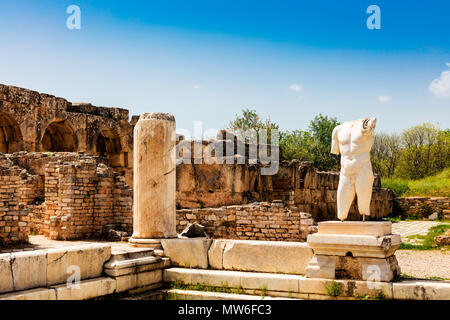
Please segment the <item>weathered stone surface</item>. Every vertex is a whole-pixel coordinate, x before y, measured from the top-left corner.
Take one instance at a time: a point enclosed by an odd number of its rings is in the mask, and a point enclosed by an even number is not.
[[[150,271],[155,269],[162,268],[166,267],[162,258],[153,254],[155,252],[151,249],[143,249],[138,251],[129,251],[114,253],[111,255],[111,259],[106,262],[104,266],[104,271],[107,275],[115,277],[131,274],[135,274],[141,272]]]
[[[11,255],[14,290],[22,290],[47,286],[47,252],[43,250],[37,250],[35,251],[29,251],[12,253]]]
[[[448,282],[437,281],[415,280],[405,280],[401,282],[393,282],[393,295],[394,299],[403,300],[450,300],[450,283]]]
[[[176,202],[175,198],[176,192],[175,139],[175,120],[172,115],[160,113],[143,113],[136,124],[134,130],[134,177],[133,234],[130,242],[138,243],[140,239],[155,239],[176,237]]]
[[[227,241],[228,240],[213,240],[208,252],[209,268],[216,269],[223,269],[223,252],[225,248]]]
[[[248,289],[256,289],[274,291],[299,292],[299,280],[298,276],[294,275],[274,274],[260,273],[254,272],[256,273],[243,272],[241,276],[241,287]]]
[[[306,266],[314,254],[306,243],[258,241],[234,240],[228,240],[223,251],[223,269],[232,270],[252,271],[263,272],[299,274],[304,274]],[[215,265],[220,265],[216,261]]]
[[[56,296],[57,300],[85,300],[103,296],[114,293],[116,288],[116,281],[113,279],[105,277],[100,278],[96,278],[88,280],[81,281],[78,289],[74,286],[68,287],[66,284],[52,287],[56,292]]]
[[[323,234],[333,234],[356,235],[360,235],[379,236],[390,235],[392,232],[392,222],[388,221],[384,222],[370,222],[348,221],[341,222],[337,221],[328,221],[324,222],[318,222],[318,233]]]
[[[110,258],[111,253],[111,249],[110,245],[104,244],[84,244],[82,245],[72,246],[64,248],[50,249],[47,252],[47,284],[50,285],[65,283],[69,277],[76,271],[72,268],[79,268],[81,279],[85,279],[98,277],[102,275],[104,263]]]
[[[337,256],[315,255],[310,261],[306,269],[306,277],[311,278],[316,278],[333,279],[335,278],[336,264]]]
[[[11,259],[10,254],[0,254],[0,293],[9,292],[9,291],[13,291],[13,281],[11,267]]]
[[[308,245],[314,250],[315,254],[324,255],[328,255],[345,256],[351,254],[351,256],[356,257],[387,258],[386,257],[392,256],[401,244],[401,239],[400,235],[388,235],[379,237],[375,236],[344,234],[321,234],[319,230],[319,233],[308,235]]]
[[[208,269],[208,250],[211,244],[212,240],[204,238],[182,238],[180,239],[162,239],[161,243],[163,247],[165,256],[169,257],[173,265],[177,266],[195,268],[195,267],[199,268]]]
[[[0,300],[56,300],[56,294],[54,289],[42,288],[37,288],[35,289],[28,290],[13,292],[8,294],[2,295],[0,295]]]
[[[328,295],[327,286],[330,286],[333,280],[328,279],[309,279],[299,275],[273,274],[235,271],[217,270],[207,270],[174,268],[164,270],[164,281],[169,282],[180,281],[185,284],[196,284],[200,283],[206,285],[233,288],[240,288],[252,292],[265,292],[267,295],[287,297],[292,296],[301,298],[324,299],[336,299]],[[367,281],[343,280],[335,280],[341,287],[340,294],[337,299],[353,299],[367,295],[374,297],[380,296],[380,291],[386,299],[392,299],[393,296],[392,283]]]

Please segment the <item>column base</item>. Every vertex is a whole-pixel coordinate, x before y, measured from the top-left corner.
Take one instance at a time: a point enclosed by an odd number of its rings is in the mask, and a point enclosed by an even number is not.
[[[140,247],[158,249],[162,249],[161,240],[162,239],[153,239],[135,238],[131,238],[130,237],[129,242],[133,247]]]

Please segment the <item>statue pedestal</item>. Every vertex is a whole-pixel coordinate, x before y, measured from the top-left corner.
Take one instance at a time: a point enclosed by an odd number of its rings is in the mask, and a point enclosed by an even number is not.
[[[383,281],[391,281],[395,276],[400,274],[400,269],[394,254],[401,244],[401,236],[392,234],[392,222],[361,222],[347,221],[343,222],[333,221],[328,221],[318,223],[318,233],[309,235],[307,239],[308,245],[314,250],[314,256],[306,268],[306,277],[311,278],[342,279]]]

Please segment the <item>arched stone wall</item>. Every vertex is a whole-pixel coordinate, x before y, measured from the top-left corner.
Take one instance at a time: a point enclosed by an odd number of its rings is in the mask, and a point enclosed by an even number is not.
[[[23,140],[20,128],[16,121],[14,120],[13,116],[5,112],[0,112],[0,152],[5,153],[11,153],[21,151],[23,144]]]
[[[119,166],[123,166],[121,158],[122,149],[121,145],[120,138],[116,130],[104,129],[99,132],[95,141],[94,150],[94,154],[99,156],[108,157],[113,167]]]
[[[43,151],[64,152],[72,152],[77,151],[77,138],[73,130],[67,122],[68,121],[52,121],[47,127],[42,138],[41,143],[41,148]]]

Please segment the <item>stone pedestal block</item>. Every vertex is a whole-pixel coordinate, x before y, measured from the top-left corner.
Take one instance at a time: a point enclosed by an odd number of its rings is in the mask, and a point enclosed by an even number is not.
[[[175,198],[176,192],[175,136],[175,120],[172,115],[163,113],[144,113],[140,117],[134,129],[134,182],[133,233],[130,242],[136,245],[151,246],[157,246],[157,242],[152,240],[176,237],[176,202]]]
[[[322,222],[318,224],[318,233],[308,236],[308,245],[314,250],[314,256],[306,268],[306,277],[311,278],[341,279],[366,280],[388,282],[401,273],[394,253],[401,244],[401,240],[400,236],[391,234],[392,226],[391,222]]]

